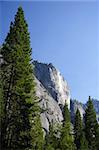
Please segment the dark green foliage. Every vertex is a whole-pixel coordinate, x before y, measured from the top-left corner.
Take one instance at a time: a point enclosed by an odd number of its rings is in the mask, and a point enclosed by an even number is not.
[[[67,104],[65,104],[63,108],[63,124],[64,124],[68,122],[70,122],[70,112],[69,112]]]
[[[99,150],[99,124],[97,124],[96,131],[96,149]]]
[[[96,113],[95,112],[91,98],[89,96],[89,100],[88,101],[86,110],[85,115],[85,130],[86,138],[88,142],[89,149],[92,150],[97,150],[95,149],[99,150],[96,148],[97,139],[96,138],[97,134],[96,136],[97,126]]]
[[[89,150],[88,147],[88,143],[86,139],[84,131],[82,131],[80,139],[80,146],[79,150]]]
[[[77,150],[80,149],[80,141],[82,130],[82,122],[80,113],[78,109],[77,109],[75,117],[74,131],[74,135],[75,141],[74,139],[77,149]]]
[[[1,50],[1,53],[5,62],[1,67],[2,73],[2,78],[3,84],[2,86],[3,90],[3,94],[4,114],[5,114],[4,118],[4,122],[2,122],[2,130],[1,137],[2,135],[2,140],[1,145],[2,143],[2,149],[9,150],[7,149],[14,150],[24,149],[22,150],[28,149],[32,147],[32,139],[31,132],[33,117],[34,117],[32,114],[35,109],[36,109],[34,104],[36,100],[35,93],[35,88],[33,73],[33,68],[31,64],[31,56],[30,39],[28,31],[28,27],[26,22],[24,18],[24,13],[21,7],[19,7],[18,10],[17,14],[16,14],[14,23],[11,23],[10,28],[10,30],[8,34]],[[38,123],[40,128],[40,126],[39,119],[41,119],[37,116]],[[35,134],[34,130],[32,134]]]
[[[49,132],[46,133],[45,139],[44,150],[60,150],[60,147],[59,149],[60,145],[60,137],[61,125],[57,123],[53,123],[53,120],[49,125]]]
[[[82,122],[80,113],[78,109],[77,109],[75,117],[74,131],[74,141],[76,145],[77,149],[78,150],[88,150],[87,142],[84,134],[83,127],[83,122]]]
[[[36,115],[33,120],[32,124],[32,128],[31,132],[32,142],[31,140],[32,145],[31,150],[42,150],[43,148],[44,141],[43,138],[43,133],[41,129],[41,127],[40,116],[38,115]]]
[[[1,76],[2,78],[2,72],[0,68],[0,126],[1,124],[1,120],[4,114],[2,113],[4,113],[4,109],[3,98],[3,91],[2,84],[3,84],[2,80]]]
[[[2,123],[4,119],[4,108],[3,97],[3,93],[2,84],[3,84],[2,80],[1,76],[2,78],[2,73],[0,68],[0,142],[2,139],[1,135]],[[1,142],[0,144],[0,150],[1,148]]]
[[[73,136],[71,130],[71,126],[70,122],[69,122],[65,124],[62,129],[60,141],[60,149],[63,150],[75,150],[76,149],[75,146]]]
[[[66,103],[63,109],[63,126],[61,131],[60,142],[60,149],[63,150],[74,150],[77,148],[75,146],[73,137],[71,128],[70,117],[70,112],[69,112],[67,104]]]
[[[49,131],[50,132],[46,133],[45,140],[45,144],[44,149],[47,150],[55,150],[55,143],[56,139],[54,129],[54,125],[52,121],[49,125]]]

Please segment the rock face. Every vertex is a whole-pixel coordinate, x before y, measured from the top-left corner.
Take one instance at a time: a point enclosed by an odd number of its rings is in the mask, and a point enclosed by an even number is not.
[[[68,108],[70,108],[70,91],[67,83],[64,79],[59,71],[51,64],[47,64],[39,63],[36,61],[34,61],[34,72],[36,77],[50,94],[53,98],[59,105],[63,105],[64,106],[66,100],[67,105],[68,103]]]
[[[45,131],[48,131],[49,129],[49,124],[51,121],[61,123],[61,122],[63,119],[62,112],[58,104],[53,98],[39,81],[39,80],[35,78],[36,84],[37,85],[36,88],[36,93],[39,99],[39,104],[42,109],[41,118],[42,126]]]
[[[70,91],[67,83],[64,79],[61,74],[52,64],[48,64],[40,63],[36,61],[33,62],[34,66],[34,71],[36,86],[36,93],[39,99],[39,104],[42,109],[41,118],[42,125],[43,129],[47,132],[49,129],[49,124],[51,121],[59,123],[61,123],[63,119],[62,112],[62,108],[66,102],[70,111],[71,115],[71,119],[72,123],[74,123],[74,119],[77,108],[78,108],[81,114],[82,119],[85,113],[86,104],[83,104],[75,100],[70,100]],[[99,121],[99,101],[93,99],[94,108],[95,108],[97,116],[97,120]]]
[[[40,106],[43,110],[42,114],[41,112],[41,117],[42,125],[45,131],[48,131],[49,129],[49,122],[52,122],[50,121],[61,123],[61,122],[63,119],[61,107],[64,106],[66,100],[67,105],[68,104],[69,109],[70,107],[70,91],[67,83],[63,78],[59,71],[51,64],[46,64],[40,63],[36,61],[34,61],[34,70],[36,85],[36,93],[39,99],[39,102]]]
[[[87,108],[87,103],[83,104],[84,103],[79,102],[76,100],[70,100],[70,105],[71,119],[72,123],[74,123],[74,119],[77,108],[79,109],[82,119],[84,117],[86,106]],[[98,123],[99,121],[99,100],[93,99],[92,98],[93,105],[96,112],[96,116]]]
[[[99,100],[95,99],[92,99],[93,104],[97,115],[99,116]]]
[[[79,109],[82,119],[85,113],[85,111],[84,107],[85,109],[84,105],[76,100],[70,100],[70,106],[71,120],[73,124],[74,122],[74,120],[77,109]]]

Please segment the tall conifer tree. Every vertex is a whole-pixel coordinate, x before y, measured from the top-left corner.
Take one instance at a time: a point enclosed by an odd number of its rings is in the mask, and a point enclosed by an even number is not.
[[[63,109],[63,125],[61,133],[60,142],[60,149],[62,150],[66,150],[64,149],[69,150],[74,150],[77,148],[75,146],[73,137],[71,128],[70,117],[70,112],[69,112],[67,104],[66,103]]]
[[[50,132],[46,133],[45,140],[45,144],[44,149],[47,150],[60,150],[59,147],[59,138],[60,130],[61,126],[59,124],[55,123],[52,122],[54,121],[50,122],[49,127],[49,131]]]
[[[3,95],[3,89],[2,85],[3,85],[2,77],[1,64],[1,58],[0,61],[0,150],[1,148],[1,139],[2,141],[1,133],[2,129],[1,131],[2,127],[2,123],[4,118],[4,108]]]
[[[96,149],[99,150],[99,124],[97,124],[96,135]]]
[[[54,133],[54,129],[53,122],[54,121],[50,122],[49,127],[49,132],[46,133],[45,140],[45,144],[44,149],[47,150],[55,150],[55,148],[54,143],[55,145],[54,141],[55,143],[54,137],[55,139]]]
[[[44,141],[43,137],[43,133],[41,125],[40,116],[38,113],[33,119],[31,133],[31,137],[32,137],[31,141],[32,147],[31,145],[31,150],[43,150]]]
[[[70,118],[70,112],[69,112],[67,104],[65,103],[64,107],[63,108],[63,125],[71,121]]]
[[[75,141],[74,139],[77,149],[78,150],[80,149],[80,141],[82,130],[82,125],[81,116],[79,110],[77,109],[75,117],[74,131],[74,135]]]
[[[85,113],[85,128],[86,138],[88,142],[89,149],[92,150],[96,150],[97,148],[96,149],[97,137],[96,139],[97,135],[97,124],[96,115],[93,105],[92,101],[89,95],[89,101],[88,99],[87,107]]]
[[[36,108],[33,107],[37,105],[34,105],[36,99],[35,94],[35,86],[33,76],[33,69],[31,63],[31,54],[30,41],[30,37],[28,31],[28,26],[26,22],[24,17],[24,13],[21,7],[19,7],[16,16],[15,14],[15,19],[14,23],[11,23],[10,28],[10,30],[6,38],[2,48],[1,53],[5,62],[1,67],[3,74],[2,78],[3,82],[3,95],[4,111],[5,115],[4,118],[4,122],[2,122],[2,134],[1,132],[2,140],[1,144],[2,146],[2,150],[20,150],[24,149],[28,150],[28,149],[32,148],[32,140],[31,131],[33,120],[33,112]]]
[[[88,150],[88,146],[87,143],[83,129],[83,124],[79,110],[77,109],[75,117],[74,131],[74,141],[76,145],[77,149],[78,150]]]

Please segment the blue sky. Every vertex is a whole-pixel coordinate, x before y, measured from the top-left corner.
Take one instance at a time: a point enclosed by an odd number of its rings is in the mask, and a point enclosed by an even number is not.
[[[16,12],[18,7],[21,6],[23,7],[25,13],[25,17],[29,26],[29,30],[31,38],[31,46],[33,50],[33,58],[42,62],[47,63],[51,63],[58,68],[64,77],[68,82],[71,92],[71,97],[83,102],[87,100],[89,95],[95,98],[99,99],[99,41],[99,4],[97,1],[91,2],[93,1],[87,1],[79,2],[81,1],[61,2],[26,2],[24,1],[20,2],[16,1],[12,2],[7,1],[3,2],[0,1],[0,34],[1,32],[0,44],[3,42],[9,30],[9,26],[11,21],[13,21]]]

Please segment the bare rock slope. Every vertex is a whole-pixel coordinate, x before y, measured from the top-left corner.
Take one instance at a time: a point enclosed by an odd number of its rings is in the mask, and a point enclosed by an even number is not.
[[[49,129],[49,124],[53,119],[53,122],[61,123],[63,119],[62,112],[62,108],[66,102],[70,111],[71,115],[71,119],[72,123],[74,123],[74,119],[77,108],[78,108],[81,114],[82,119],[85,113],[86,104],[83,104],[75,100],[70,100],[70,92],[69,87],[67,83],[67,81],[65,81],[61,74],[52,64],[46,64],[37,62],[39,61],[35,61],[33,62],[34,66],[34,71],[36,86],[36,93],[39,99],[39,104],[42,109],[41,118],[42,126],[45,131],[48,131]],[[96,111],[97,116],[97,120],[99,120],[99,101],[93,100],[94,107]]]
[[[49,121],[50,123],[53,119],[53,122],[58,122],[58,123],[62,121],[63,119],[61,108],[62,107],[64,106],[65,102],[65,100],[67,104],[70,109],[70,91],[67,83],[64,79],[59,71],[51,64],[46,64],[40,63],[36,61],[34,61],[34,70],[36,85],[36,93],[39,98],[40,103],[39,103],[41,108],[44,110],[41,115],[42,125],[45,131],[48,131],[49,129]]]

